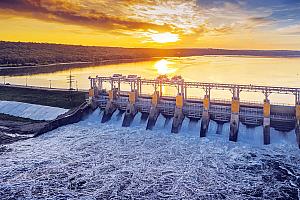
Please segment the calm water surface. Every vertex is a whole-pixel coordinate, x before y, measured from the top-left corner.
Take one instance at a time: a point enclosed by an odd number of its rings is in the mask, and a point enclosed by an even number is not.
[[[133,74],[137,74],[142,77],[147,78],[154,78],[161,74],[166,74],[170,77],[176,75],[180,75],[187,81],[196,81],[207,82],[226,83],[249,84],[277,86],[300,87],[300,58],[277,58],[255,57],[242,57],[238,56],[234,57],[222,56],[197,56],[193,57],[173,58],[165,58],[158,61],[149,61],[133,63],[108,65],[82,68],[72,69],[72,74],[75,80],[73,87],[81,89],[89,89],[89,84],[88,77],[97,75],[102,76],[109,76],[115,73],[120,73],[126,75]],[[68,88],[67,77],[70,73],[70,69],[53,73],[37,74],[25,76],[6,77],[6,82],[25,85],[27,80],[27,85],[40,86],[49,86],[51,81],[52,87],[63,88]],[[294,96],[272,94],[270,97],[271,101],[279,103],[294,104]],[[263,94],[257,93],[251,93],[241,92],[241,100],[250,101],[263,101]],[[230,91],[212,91],[212,98],[231,98]],[[190,89],[187,95],[195,97],[203,97],[204,93],[202,89]],[[174,95],[176,93],[174,89],[164,87],[164,94]],[[144,93],[150,93],[154,90],[149,86],[142,89]],[[129,88],[126,84],[123,89]]]

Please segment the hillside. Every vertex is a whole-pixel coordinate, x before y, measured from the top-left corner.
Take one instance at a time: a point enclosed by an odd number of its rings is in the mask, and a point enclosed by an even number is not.
[[[12,42],[1,41],[0,44],[0,67],[4,67],[31,66],[58,63],[81,62],[88,62],[97,63],[109,60],[134,59],[170,56],[170,57],[177,56],[190,56],[213,55],[237,55],[260,56],[265,56],[296,57],[300,57],[300,51],[274,50],[270,51],[258,50],[237,50],[215,49],[163,49],[131,48],[111,47],[91,46],[69,45],[58,44],[36,43]]]

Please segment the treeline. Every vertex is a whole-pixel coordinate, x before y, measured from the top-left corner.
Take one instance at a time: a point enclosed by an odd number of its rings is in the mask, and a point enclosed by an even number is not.
[[[7,66],[30,66],[46,64],[77,62],[88,62],[97,63],[109,60],[132,59],[172,56],[189,56],[212,55],[235,55],[258,56],[268,56],[272,57],[276,56],[285,57],[300,57],[300,51],[288,51],[284,50],[274,51],[250,50],[236,50],[214,49],[161,49],[139,48],[102,47],[96,46],[65,45],[61,44],[34,43],[14,42],[0,41],[0,66],[4,67]]]
[[[0,64],[3,65],[9,66],[28,65],[26,66],[41,64],[63,63],[74,62],[100,62],[108,60],[129,59],[145,58],[149,58],[157,56],[166,56],[171,55],[169,51],[154,49],[130,48],[108,47],[88,46],[55,44],[39,43],[8,42],[3,42],[3,40],[0,44]]]

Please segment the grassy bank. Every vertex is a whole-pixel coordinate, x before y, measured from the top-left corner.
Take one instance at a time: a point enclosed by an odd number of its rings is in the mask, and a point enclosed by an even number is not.
[[[148,58],[128,59],[122,59],[108,60],[104,60],[100,62],[79,62],[61,63],[57,63],[45,65],[26,66],[12,67],[1,67],[1,64],[0,67],[0,76],[10,76],[23,75],[34,74],[47,73],[51,73],[59,71],[64,70],[79,68],[90,67],[102,65],[118,64],[123,63],[132,63],[151,60],[154,61],[159,59],[159,57],[154,57],[156,58]]]
[[[13,101],[23,102],[28,103],[44,105],[48,106],[59,107],[68,109],[73,108],[78,106],[84,102],[87,94],[84,92],[80,92],[74,91],[70,92],[56,91],[51,91],[38,89],[24,88],[11,87],[4,86],[0,86],[0,100]]]

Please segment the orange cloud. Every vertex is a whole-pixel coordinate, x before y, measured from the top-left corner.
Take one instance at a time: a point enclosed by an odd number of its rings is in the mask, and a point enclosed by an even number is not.
[[[293,48],[297,48],[298,43],[294,43],[299,37],[299,27],[293,24],[288,27],[278,26],[278,19],[272,19],[272,9],[268,7],[251,9],[244,6],[247,4],[236,3],[243,1],[235,0],[222,1],[217,0],[113,0],[0,0],[0,23],[7,28],[0,31],[2,39],[33,41],[48,41],[84,44],[154,47],[208,47],[245,48],[245,44],[250,44],[255,48],[260,48],[267,44],[274,49],[277,43],[280,48],[285,43]]]
[[[42,0],[38,1],[30,0],[4,0],[0,2],[0,8],[3,14],[12,14],[16,15],[35,18],[48,21],[55,21],[64,23],[68,23],[77,25],[88,26],[96,28],[107,29],[117,29],[140,30],[144,30],[153,29],[161,31],[167,31],[171,29],[168,25],[164,24],[155,24],[150,22],[140,21],[133,20],[127,19],[122,16],[119,17],[106,14],[93,8],[86,8],[86,10],[82,4],[76,4],[65,1],[59,0]]]

